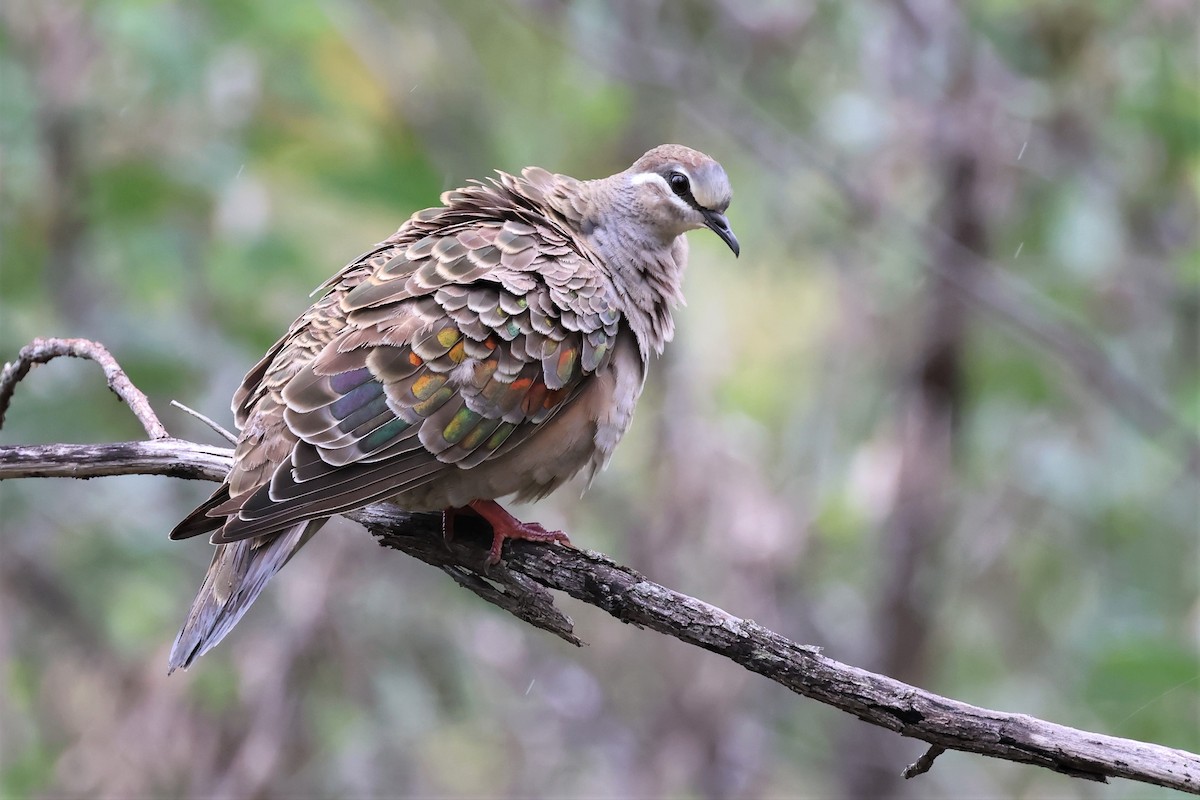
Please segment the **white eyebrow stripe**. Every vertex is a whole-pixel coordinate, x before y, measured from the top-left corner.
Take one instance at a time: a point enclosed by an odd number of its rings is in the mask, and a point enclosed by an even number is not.
[[[665,189],[670,190],[668,183],[662,176],[657,173],[651,172],[635,173],[630,180],[633,185],[639,185],[658,182]]]

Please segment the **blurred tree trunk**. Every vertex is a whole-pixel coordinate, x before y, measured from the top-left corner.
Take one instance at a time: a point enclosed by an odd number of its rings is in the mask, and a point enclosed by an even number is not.
[[[100,47],[85,12],[79,8],[69,8],[56,2],[39,5],[8,4],[2,18],[23,61],[33,65],[33,78],[38,97],[36,122],[46,167],[42,193],[42,213],[47,251],[44,281],[62,321],[92,322],[97,304],[97,283],[89,274],[85,249],[88,221],[85,211],[87,166],[86,145],[81,120],[84,110],[89,69]]]
[[[933,617],[940,603],[941,545],[951,527],[955,442],[964,399],[963,360],[971,314],[959,285],[975,264],[968,254],[986,256],[987,240],[981,198],[983,144],[968,132],[975,78],[974,59],[967,42],[947,43],[956,62],[947,97],[940,110],[929,152],[941,161],[930,170],[941,177],[941,201],[930,227],[946,234],[929,242],[932,265],[922,318],[922,331],[910,363],[899,372],[899,400],[893,425],[899,454],[899,470],[891,507],[883,528],[876,570],[878,577],[870,624],[876,649],[871,667],[909,683],[927,684]],[[848,732],[840,772],[841,792],[846,798],[889,798],[909,795],[894,765],[911,761],[916,751],[897,737],[855,724]]]

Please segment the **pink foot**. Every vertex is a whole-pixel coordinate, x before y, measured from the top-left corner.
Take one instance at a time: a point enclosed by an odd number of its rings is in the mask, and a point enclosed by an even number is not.
[[[556,543],[572,547],[569,537],[561,531],[549,531],[539,524],[521,522],[493,500],[477,500],[469,503],[468,507],[489,522],[493,530],[493,539],[487,563],[491,565],[499,562],[503,544],[506,539],[517,539],[537,542]],[[443,517],[448,521],[451,517]]]

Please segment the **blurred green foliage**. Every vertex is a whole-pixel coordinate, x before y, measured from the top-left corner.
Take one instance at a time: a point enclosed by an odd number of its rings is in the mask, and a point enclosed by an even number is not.
[[[174,397],[221,420],[240,377],[303,307],[312,288],[450,187],[530,163],[585,178],[612,173],[658,142],[682,141],[722,160],[737,192],[730,216],[744,249],[734,264],[713,237],[697,234],[677,340],[653,373],[635,425],[612,466],[581,501],[570,488],[523,514],[569,530],[578,544],[608,551],[656,579],[867,668],[883,668],[897,490],[910,463],[904,411],[937,296],[935,264],[966,270],[977,255],[1039,326],[1076,337],[1060,348],[985,300],[960,298],[967,323],[953,343],[962,360],[951,469],[937,488],[945,507],[908,589],[928,631],[912,681],[944,695],[1106,733],[1200,750],[1200,485],[1188,455],[1200,428],[1200,105],[1195,6],[1188,0],[980,0],[976,2],[505,2],[12,0],[0,12],[0,351],[6,359],[33,336],[82,336],[106,343],[176,435],[213,442],[212,433],[167,405]],[[863,726],[716,659],[564,601],[590,647],[576,652],[457,591],[443,576],[378,547],[350,525],[332,525],[280,577],[231,638],[189,673],[165,678],[165,654],[209,557],[203,543],[168,544],[164,533],[208,492],[164,477],[0,483],[0,795],[15,797],[86,796],[829,796],[850,791],[852,773],[880,773],[887,796],[1151,797],[1154,791],[1121,781],[1103,789],[1030,768],[950,755],[914,784],[894,777],[922,748],[880,753],[856,739]],[[141,431],[88,363],[53,362],[19,385],[0,443],[138,439]],[[948,251],[956,159],[973,165],[982,252]],[[1106,367],[1079,355],[1076,340],[1095,348]]]

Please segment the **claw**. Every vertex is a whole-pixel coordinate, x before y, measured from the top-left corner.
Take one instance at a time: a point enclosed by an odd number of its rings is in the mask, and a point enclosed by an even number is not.
[[[506,539],[519,539],[529,541],[561,544],[565,546],[573,546],[566,534],[560,531],[551,531],[536,523],[524,523],[513,516],[493,500],[475,500],[467,506],[488,521],[493,530],[493,539],[487,563],[490,567],[500,561],[503,544]]]

